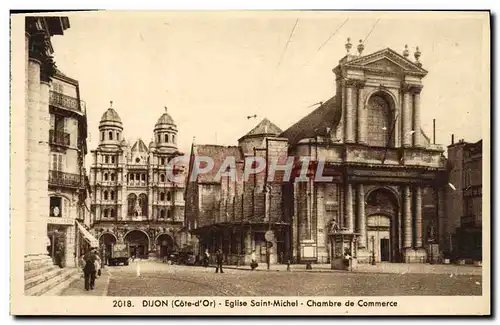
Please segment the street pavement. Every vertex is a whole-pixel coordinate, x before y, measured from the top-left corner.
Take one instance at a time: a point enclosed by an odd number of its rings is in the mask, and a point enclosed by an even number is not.
[[[260,266],[261,271],[250,271],[246,269],[226,268],[223,274],[217,274],[214,267],[204,267],[169,265],[154,261],[137,261],[127,266],[107,267],[96,283],[96,291],[87,292],[83,290],[83,279],[77,279],[62,295],[97,295],[120,296],[387,296],[438,295],[481,295],[482,282],[481,275],[467,273],[459,270],[481,270],[472,268],[456,270],[450,274],[446,268],[442,273],[407,273],[408,269],[398,272],[387,273],[369,272],[327,271],[313,264],[313,272],[299,271],[295,265],[291,272],[276,269],[284,266],[270,266],[276,270],[262,273],[265,265]]]

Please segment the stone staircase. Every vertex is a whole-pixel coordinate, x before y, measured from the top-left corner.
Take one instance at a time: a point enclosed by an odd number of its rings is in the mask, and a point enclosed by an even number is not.
[[[28,296],[55,295],[59,294],[63,290],[79,275],[78,269],[74,268],[60,268],[59,266],[49,265],[45,265],[29,270],[25,270],[25,295]]]

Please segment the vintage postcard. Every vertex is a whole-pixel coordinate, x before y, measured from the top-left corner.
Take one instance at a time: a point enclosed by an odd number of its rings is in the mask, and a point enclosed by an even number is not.
[[[346,11],[106,11],[11,14],[11,162],[12,170],[11,187],[11,314],[18,315],[490,315],[490,12]]]

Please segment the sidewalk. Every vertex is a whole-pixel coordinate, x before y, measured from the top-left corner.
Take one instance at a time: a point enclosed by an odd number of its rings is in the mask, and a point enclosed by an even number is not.
[[[482,267],[471,266],[467,265],[423,264],[389,263],[379,263],[375,265],[367,264],[360,264],[351,272],[360,273],[383,273],[404,274],[408,273],[413,274],[433,274],[466,275],[482,275]],[[306,270],[305,264],[294,264],[290,266],[290,272],[327,272],[331,273],[346,272],[350,272],[352,271],[337,270],[333,270],[330,268],[330,264],[312,264],[312,270]],[[259,267],[254,271],[275,272],[287,272],[287,266],[283,264],[272,264],[269,271],[266,263],[259,263]],[[251,271],[248,265],[238,267],[234,265],[224,265],[223,268],[231,269]]]
[[[107,293],[109,283],[110,275],[107,268],[102,270],[102,275],[96,279],[95,284],[95,290],[86,291],[84,287],[84,279],[83,272],[79,272],[75,279],[66,289],[62,291],[61,296],[105,296]]]

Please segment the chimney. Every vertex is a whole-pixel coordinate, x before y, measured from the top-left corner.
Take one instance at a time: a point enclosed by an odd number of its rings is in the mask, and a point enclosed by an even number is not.
[[[452,134],[451,137],[451,143],[453,146],[454,142],[454,134]]]

